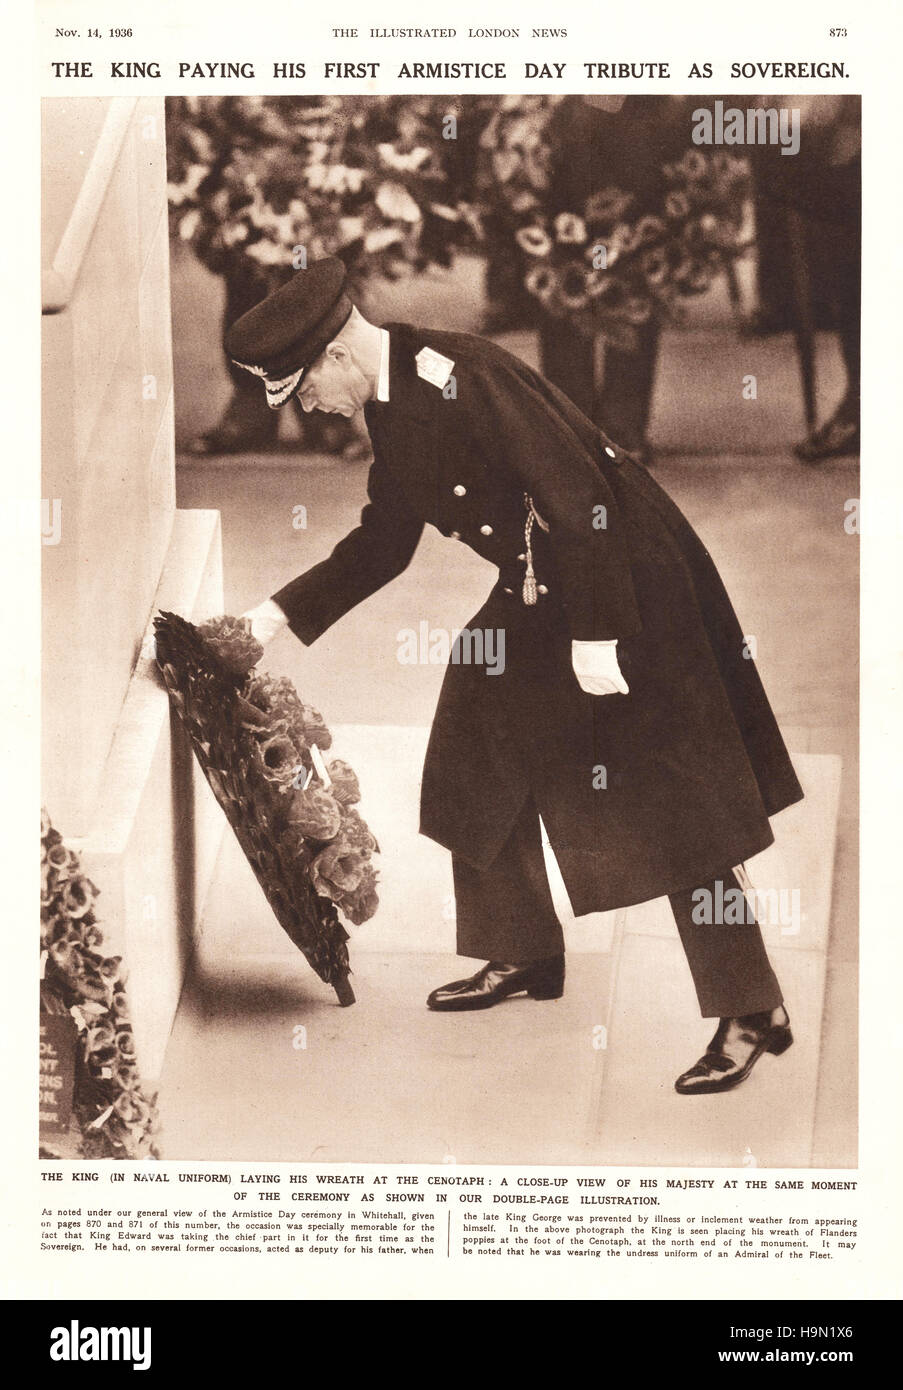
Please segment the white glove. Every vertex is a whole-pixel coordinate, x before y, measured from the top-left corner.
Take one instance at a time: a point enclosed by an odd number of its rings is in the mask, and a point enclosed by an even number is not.
[[[629,694],[629,688],[619,668],[616,653],[617,639],[605,641],[572,641],[572,667],[582,690],[593,695],[605,695],[615,693]]]
[[[268,599],[257,607],[242,614],[242,618],[250,620],[252,634],[257,641],[264,646],[276,636],[288,623],[288,619],[285,613],[272,599]]]

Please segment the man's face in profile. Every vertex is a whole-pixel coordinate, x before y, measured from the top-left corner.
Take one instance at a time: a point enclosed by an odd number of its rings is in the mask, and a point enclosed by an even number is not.
[[[337,341],[330,344],[306,373],[298,396],[304,411],[320,410],[325,413],[335,413],[350,418],[370,398],[370,389],[366,378],[344,343]]]

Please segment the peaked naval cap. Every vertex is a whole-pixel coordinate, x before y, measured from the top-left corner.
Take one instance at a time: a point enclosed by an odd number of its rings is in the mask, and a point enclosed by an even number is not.
[[[296,272],[290,281],[242,315],[228,330],[225,340],[226,351],[236,365],[263,379],[268,404],[274,409],[280,408],[296,395],[307,371],[344,326],[351,314],[353,305],[345,291],[346,267],[338,257],[328,257]]]

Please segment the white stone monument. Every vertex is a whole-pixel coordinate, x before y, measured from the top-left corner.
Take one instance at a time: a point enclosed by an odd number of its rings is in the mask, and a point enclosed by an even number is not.
[[[219,513],[176,509],[164,110],[160,98],[47,99],[43,105],[42,297],[43,301],[42,537],[43,577],[42,795],[53,822],[100,890],[98,913],[107,951],[124,956],[140,1066],[147,1081],[158,1076],[224,822],[171,715],[148,640],[152,615],[161,606],[197,620],[220,613],[223,605]]]

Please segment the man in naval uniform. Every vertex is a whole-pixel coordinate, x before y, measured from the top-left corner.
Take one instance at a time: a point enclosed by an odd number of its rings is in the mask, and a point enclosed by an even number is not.
[[[763,1052],[782,1053],[792,1042],[788,1016],[756,922],[716,908],[740,897],[735,869],[774,840],[769,818],[803,795],[726,590],[705,547],[676,506],[642,467],[534,370],[495,344],[472,335],[366,322],[345,294],[342,262],[332,258],[312,264],[238,320],[227,334],[227,350],[238,365],[258,375],[273,409],[298,396],[304,409],[346,415],[362,407],[375,454],[360,522],[329,555],[245,616],[262,642],[287,625],[305,645],[407,567],[427,522],[497,566],[499,579],[467,631],[505,631],[504,671],[453,659],[447,668],[428,745],[421,788],[421,831],[452,851],[459,954],[488,962],[475,974],[432,991],[430,1009],[458,1011],[488,1008],[522,991],[539,1000],[557,999],[564,988],[564,945],[543,862],[540,816],[577,916],[669,896],[703,1015],[719,1020],[705,1055],[676,1080],[683,1095],[727,1090],[745,1079]]]

